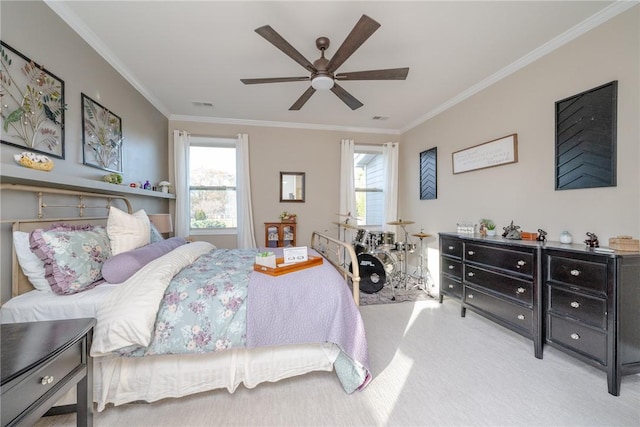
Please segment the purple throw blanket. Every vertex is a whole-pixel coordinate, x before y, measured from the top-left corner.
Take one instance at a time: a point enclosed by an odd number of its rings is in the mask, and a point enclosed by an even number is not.
[[[324,259],[322,265],[274,277],[263,273],[253,272],[250,279],[247,301],[247,347],[252,347],[327,342],[337,344],[354,368],[360,371],[360,383],[356,385],[356,389],[364,388],[371,379],[368,355],[368,350],[363,321],[353,299],[349,288],[341,274]],[[316,255],[315,251],[309,250],[309,254]],[[336,365],[336,372],[340,375]],[[344,379],[340,378],[344,386]]]

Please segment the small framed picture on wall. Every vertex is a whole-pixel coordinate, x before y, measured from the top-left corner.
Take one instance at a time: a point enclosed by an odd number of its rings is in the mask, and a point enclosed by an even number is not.
[[[436,147],[420,152],[420,162],[419,166],[420,172],[420,199],[423,200],[437,199],[437,147]]]

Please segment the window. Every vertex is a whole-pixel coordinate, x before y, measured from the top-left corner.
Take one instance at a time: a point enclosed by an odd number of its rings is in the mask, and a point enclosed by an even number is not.
[[[190,141],[189,154],[189,186],[190,226],[192,234],[214,234],[235,231],[237,224],[236,184],[236,140],[192,136]]]
[[[358,220],[358,225],[370,227],[383,226],[384,204],[384,168],[382,151],[382,147],[372,147],[356,146],[354,151],[354,172],[356,199],[356,208]]]

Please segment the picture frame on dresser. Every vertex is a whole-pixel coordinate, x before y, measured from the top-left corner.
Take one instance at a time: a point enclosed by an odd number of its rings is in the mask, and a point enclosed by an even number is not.
[[[3,104],[1,119],[2,129],[0,141],[5,144],[61,159],[65,159],[65,113],[66,107],[64,95],[65,89],[64,81],[45,68],[2,41],[0,41],[0,56],[3,72],[1,83],[2,92],[7,96],[2,96]]]

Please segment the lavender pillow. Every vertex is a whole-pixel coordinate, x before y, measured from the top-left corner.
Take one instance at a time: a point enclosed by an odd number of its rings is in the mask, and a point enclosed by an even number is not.
[[[127,280],[141,268],[150,262],[164,255],[174,249],[188,242],[182,237],[174,237],[162,241],[116,255],[107,260],[102,267],[102,276],[110,283],[121,283]]]
[[[106,229],[99,226],[72,226],[59,224],[45,230],[39,229],[31,232],[29,238],[31,251],[44,262],[45,277],[54,293],[62,295],[74,294],[91,288],[97,285],[102,277],[101,271],[103,263],[111,256],[110,244]]]

